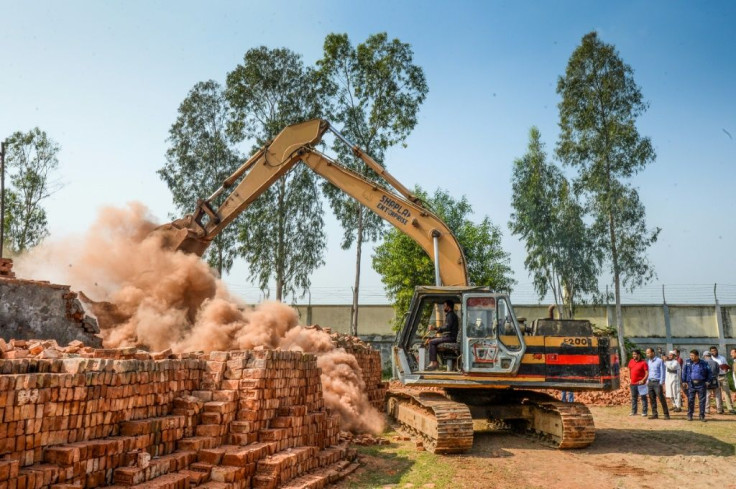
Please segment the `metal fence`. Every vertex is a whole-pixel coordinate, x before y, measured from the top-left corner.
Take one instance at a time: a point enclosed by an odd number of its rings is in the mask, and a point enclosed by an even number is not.
[[[622,304],[716,304],[736,304],[736,284],[649,284],[630,292],[622,290]],[[335,305],[352,303],[352,287],[348,285],[342,287],[312,287],[309,292],[302,297],[287,297],[286,302],[299,305],[316,304],[331,304]],[[527,283],[518,283],[511,292],[511,297],[514,304],[553,304],[554,300],[551,293],[540,299],[531,282]],[[273,290],[265,293],[255,286],[227,281],[227,285],[230,291],[252,304],[260,302],[266,298],[276,296]],[[383,287],[361,287],[360,292],[360,304],[389,304]],[[607,291],[610,298],[608,303],[613,304],[613,290],[611,286]],[[589,298],[584,302],[591,303]]]

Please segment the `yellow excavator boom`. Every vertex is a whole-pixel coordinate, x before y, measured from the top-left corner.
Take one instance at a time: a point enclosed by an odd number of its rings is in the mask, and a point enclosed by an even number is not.
[[[358,147],[351,144],[325,120],[315,119],[286,127],[270,142],[260,149],[223,182],[222,186],[207,199],[199,201],[193,214],[160,227],[156,230],[167,248],[202,255],[214,238],[272,184],[301,162],[328,181],[413,239],[434,260],[439,285],[460,286],[469,284],[464,254],[455,236],[443,221],[423,205],[421,201],[380,165]],[[351,146],[352,151],[380,176],[394,191],[355,172],[318,151],[314,148],[329,129],[341,140]],[[235,185],[220,206],[215,205],[216,198]]]

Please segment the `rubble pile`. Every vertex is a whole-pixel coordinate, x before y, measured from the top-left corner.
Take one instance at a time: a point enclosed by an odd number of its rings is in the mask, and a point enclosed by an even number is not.
[[[82,342],[77,340],[70,342],[67,347],[60,347],[54,339],[49,340],[37,339],[24,340],[12,339],[8,342],[0,337],[0,358],[5,359],[53,359],[74,356],[93,358],[102,352],[91,347],[86,347]]]
[[[13,261],[10,259],[0,258],[0,277],[11,278],[15,278],[15,274],[12,270],[13,265]]]
[[[324,408],[321,383],[315,355],[289,351],[261,350],[172,354],[170,350],[151,354],[134,348],[97,350],[77,344],[61,348],[49,341],[11,341],[5,344],[0,371],[0,486],[12,489],[58,489],[108,487],[146,489],[188,489],[195,486],[205,489],[286,488],[320,488],[356,469],[355,451],[339,440],[339,416]],[[13,353],[22,350],[29,356],[15,359]],[[59,358],[45,357],[43,352],[58,352]]]
[[[618,406],[630,404],[630,395],[629,388],[630,380],[628,368],[622,368],[620,371],[620,386],[617,390],[611,391],[584,391],[575,393],[575,401],[583,403],[587,405],[596,406]],[[559,398],[559,391],[554,394]]]
[[[344,431],[340,433],[340,441],[348,442],[354,445],[365,446],[384,445],[388,445],[391,443],[388,439],[366,433],[362,434],[356,434]]]

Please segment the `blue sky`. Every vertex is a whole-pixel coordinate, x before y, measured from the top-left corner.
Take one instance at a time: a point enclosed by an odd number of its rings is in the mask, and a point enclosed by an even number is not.
[[[250,47],[289,47],[310,64],[319,59],[326,34],[345,31],[355,44],[382,30],[412,45],[416,63],[425,68],[430,90],[407,148],[390,150],[385,164],[407,187],[417,184],[430,191],[439,186],[470,201],[478,219],[487,214],[504,232],[504,248],[510,253],[517,285],[516,302],[533,301],[523,245],[508,232],[512,161],[525,152],[531,125],[538,126],[551,156],[558,133],[556,82],[584,34],[595,29],[604,41],[615,45],[624,61],[629,64],[650,108],[639,122],[640,132],[653,140],[658,159],[633,180],[646,207],[649,227],[660,226],[663,232],[649,254],[659,279],[639,294],[652,293],[664,284],[717,284],[736,298],[735,220],[736,202],[736,3],[730,2],[653,2],[331,1],[231,1],[21,2],[0,0],[0,137],[38,126],[61,145],[59,174],[64,187],[46,202],[52,235],[61,236],[85,231],[101,206],[141,200],[161,222],[173,209],[168,189],[154,172],[163,165],[168,130],[177,115],[177,107],[195,83],[212,78],[222,83]],[[328,215],[328,263],[313,276],[312,302],[348,303],[355,252],[339,249],[341,230]],[[365,302],[384,301],[379,277],[370,268],[370,250],[364,250],[362,296]],[[259,299],[258,289],[246,281],[246,266],[240,262],[226,279],[232,290],[252,301]]]

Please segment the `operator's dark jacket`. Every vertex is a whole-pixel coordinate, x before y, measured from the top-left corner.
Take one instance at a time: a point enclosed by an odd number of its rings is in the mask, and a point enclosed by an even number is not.
[[[452,310],[446,313],[444,325],[437,330],[437,332],[442,334],[443,336],[451,338],[451,342],[456,342],[458,334],[459,328],[459,323],[457,314]]]

